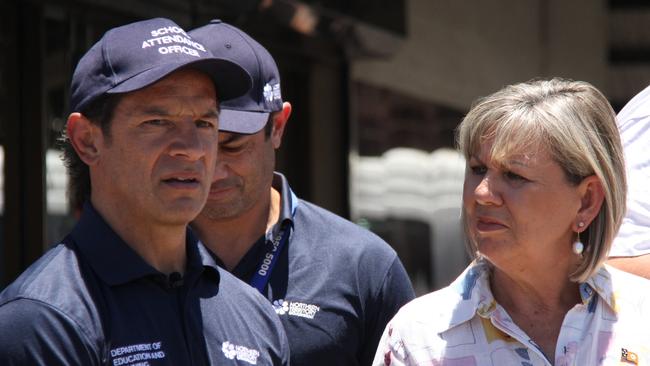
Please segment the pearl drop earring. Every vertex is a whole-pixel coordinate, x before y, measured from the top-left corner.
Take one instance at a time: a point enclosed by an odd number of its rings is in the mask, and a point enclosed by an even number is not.
[[[580,234],[578,231],[577,239],[573,244],[573,248],[572,246],[573,252],[577,255],[581,255],[584,250],[584,245],[580,240]],[[585,224],[583,222],[579,222],[577,227],[582,228]]]

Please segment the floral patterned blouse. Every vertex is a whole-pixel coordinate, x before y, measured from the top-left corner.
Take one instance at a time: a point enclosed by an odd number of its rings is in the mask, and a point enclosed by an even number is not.
[[[494,299],[489,285],[490,267],[487,262],[480,260],[472,263],[450,286],[416,299],[404,306],[387,326],[382,337],[373,365],[482,366],[486,365],[501,366],[540,366],[545,365],[568,366],[615,365],[650,365],[650,281],[620,271],[608,266],[603,267],[584,283],[580,284],[581,303],[574,306],[565,316],[556,346],[555,360],[548,360],[540,348],[516,325],[508,314]]]

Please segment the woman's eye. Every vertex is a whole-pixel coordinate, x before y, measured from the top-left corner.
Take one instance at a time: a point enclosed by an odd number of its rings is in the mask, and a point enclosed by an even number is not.
[[[475,165],[477,166],[470,166],[470,171],[475,175],[483,175],[485,174],[487,170],[485,166],[479,165]]]
[[[509,171],[504,173],[506,178],[509,180],[514,181],[523,181],[527,180],[527,179],[515,173]]]

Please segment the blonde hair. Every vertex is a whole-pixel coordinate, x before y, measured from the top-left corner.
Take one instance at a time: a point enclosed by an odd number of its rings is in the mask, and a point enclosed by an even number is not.
[[[582,261],[578,268],[570,277],[572,281],[583,282],[595,272],[606,259],[613,240],[625,214],[626,186],[626,177],[622,147],[613,109],[602,93],[590,83],[554,78],[549,80],[536,80],[508,86],[476,102],[457,129],[457,145],[467,159],[478,152],[481,144],[488,140],[494,140],[490,154],[491,159],[501,163],[514,154],[543,146],[548,149],[552,157],[562,168],[570,184],[578,184],[587,176],[595,175],[600,180],[604,193],[604,202],[597,216],[581,236],[585,248]],[[477,251],[477,244],[468,235],[467,248],[473,256]]]

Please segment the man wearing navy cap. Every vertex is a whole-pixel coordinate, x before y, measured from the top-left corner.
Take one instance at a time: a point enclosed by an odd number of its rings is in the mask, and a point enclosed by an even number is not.
[[[385,326],[400,307],[414,296],[410,281],[395,252],[377,236],[321,208],[297,198],[282,175],[274,172],[275,150],[280,147],[284,129],[291,112],[291,104],[282,101],[278,69],[271,55],[258,43],[240,30],[217,20],[190,32],[193,37],[206,45],[214,54],[242,65],[253,76],[253,88],[245,95],[222,104],[216,180],[212,185],[206,206],[192,224],[202,241],[232,273],[255,288],[271,301],[284,326],[289,338],[292,365],[370,365]]]
[[[215,171],[219,114],[218,101],[243,95],[250,87],[250,76],[237,64],[214,56],[173,22],[158,18],[111,29],[81,58],[73,76],[70,114],[66,128],[67,146],[65,157],[74,193],[84,204],[79,222],[70,234],[29,268],[0,295],[0,365],[287,365],[289,356],[286,336],[272,308],[263,297],[220,268],[187,227],[204,205]]]

